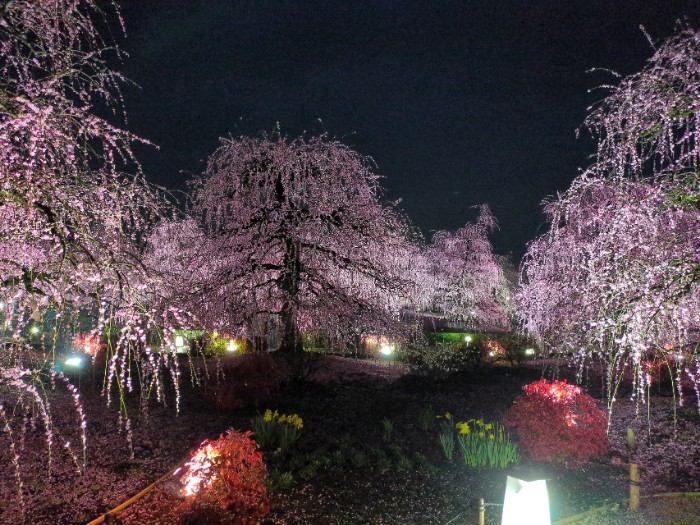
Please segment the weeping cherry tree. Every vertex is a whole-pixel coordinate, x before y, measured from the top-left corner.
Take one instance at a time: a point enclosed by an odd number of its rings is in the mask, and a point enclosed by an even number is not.
[[[545,207],[551,224],[550,231],[530,244],[522,265],[521,287],[518,296],[523,327],[547,343],[552,350],[571,352],[583,362],[598,357],[607,365],[607,392],[611,408],[625,370],[633,369],[635,396],[643,400],[651,382],[651,367],[660,360],[668,369],[682,404],[684,385],[691,387],[700,400],[699,312],[700,304],[700,210],[698,206],[698,110],[700,106],[700,33],[684,27],[657,49],[642,71],[622,79],[609,96],[591,109],[584,125],[599,142],[593,165],[573,181],[571,188]]]
[[[332,341],[347,342],[348,338],[361,333],[395,334],[405,330],[399,322],[400,310],[410,299],[414,284],[409,271],[412,245],[409,241],[410,229],[393,203],[382,203],[378,176],[373,173],[370,160],[340,143],[321,136],[290,140],[277,133],[269,136],[222,139],[220,147],[210,158],[205,175],[196,182],[193,195],[194,211],[202,227],[202,236],[194,242],[203,247],[186,266],[199,269],[184,278],[190,299],[188,305],[208,327],[233,330],[245,336],[263,335],[273,323],[281,332],[281,351],[298,352],[303,349],[301,333],[324,331]]]
[[[424,309],[455,321],[465,322],[479,328],[498,329],[508,329],[508,319],[504,308],[497,300],[499,290],[506,285],[501,267],[493,251],[488,236],[498,225],[486,204],[479,207],[480,212],[476,221],[468,224],[454,232],[446,231],[438,231],[433,234],[432,242],[423,249],[424,259],[422,284],[424,300]]]
[[[119,110],[121,76],[107,66],[113,52],[119,60],[120,52],[102,39],[96,27],[119,11],[115,4],[105,3],[110,12],[102,12],[95,0],[11,1],[0,4],[0,289],[5,325],[0,357],[0,384],[3,388],[0,416],[19,480],[20,468],[14,429],[24,413],[42,418],[49,450],[49,472],[52,445],[60,441],[80,469],[86,464],[86,425],[77,390],[56,368],[60,334],[72,331],[79,313],[88,318],[87,337],[107,341],[104,392],[109,400],[116,390],[128,438],[132,435],[123,395],[143,382],[141,393],[146,396],[155,388],[169,355],[150,353],[146,334],[169,324],[180,315],[161,303],[158,287],[141,261],[144,233],[163,215],[164,199],[145,181],[137,166],[137,175],[122,174],[121,167],[136,164],[130,147],[137,138],[95,114],[95,104]],[[47,397],[37,385],[49,379],[52,386],[64,385],[76,403],[77,441],[83,443],[81,454],[68,445],[69,431],[55,433]],[[29,329],[50,333],[37,338]],[[138,377],[132,364],[140,362]]]

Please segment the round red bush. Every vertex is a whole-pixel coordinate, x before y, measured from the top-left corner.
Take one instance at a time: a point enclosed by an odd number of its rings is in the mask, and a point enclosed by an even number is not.
[[[608,448],[608,442],[606,434],[607,418],[605,413],[600,410],[592,397],[582,392],[581,388],[563,381],[549,381],[543,379],[522,387],[525,393],[519,396],[506,415],[504,424],[517,432],[521,448],[532,461],[581,463],[592,457],[605,454]]]
[[[260,452],[250,432],[242,433],[232,429],[217,440],[204,442],[192,455],[192,459],[186,464],[181,480],[183,484],[182,492],[186,499],[182,511],[182,518],[189,523],[197,523],[197,515],[206,514],[211,523],[230,523],[236,525],[254,525],[263,520],[269,512],[269,501],[265,485],[267,471]],[[221,514],[223,521],[217,519],[211,522],[213,514]],[[214,508],[222,509],[221,513],[214,512]]]

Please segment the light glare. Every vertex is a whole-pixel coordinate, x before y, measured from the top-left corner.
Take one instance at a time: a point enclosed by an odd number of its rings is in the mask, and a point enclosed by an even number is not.
[[[386,343],[382,343],[380,346],[380,351],[382,355],[388,356],[392,354],[394,350],[394,345],[392,344]]]
[[[545,480],[540,480],[529,482],[508,476],[507,480],[501,525],[551,525],[548,494]]]
[[[82,360],[79,356],[73,356],[68,358],[64,361],[66,366],[76,367],[80,367],[82,364]]]

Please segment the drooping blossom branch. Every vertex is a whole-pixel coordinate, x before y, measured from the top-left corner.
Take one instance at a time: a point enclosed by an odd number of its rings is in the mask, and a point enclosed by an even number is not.
[[[606,86],[612,93],[591,109],[583,127],[599,141],[593,164],[574,181],[570,189],[546,207],[552,231],[531,243],[522,266],[522,285],[519,297],[523,326],[558,350],[572,352],[581,357],[599,356],[608,365],[608,400],[612,404],[622,375],[627,368],[634,368],[635,394],[642,398],[651,381],[651,358],[656,354],[669,367],[682,403],[682,382],[689,380],[698,393],[698,318],[700,275],[700,250],[697,234],[700,224],[698,168],[700,157],[698,115],[700,104],[700,32],[681,26],[677,33],[662,43],[641,71],[622,79],[617,86]]]
[[[21,391],[24,366],[32,360],[37,369],[56,367],[57,346],[68,346],[75,319],[82,315],[93,320],[92,335],[105,341],[106,361],[110,367],[104,390],[108,397],[113,387],[121,394],[134,389],[133,360],[146,359],[139,369],[147,386],[172,360],[166,352],[147,353],[147,334],[162,331],[163,323],[172,320],[159,292],[160,283],[141,261],[148,230],[163,217],[166,207],[161,192],[146,182],[130,149],[137,138],[97,115],[95,103],[118,110],[121,106],[118,88],[122,77],[107,65],[121,54],[116,47],[102,39],[98,28],[114,14],[119,18],[117,4],[101,3],[112,12],[102,12],[96,0],[18,0],[0,5],[0,289],[6,332],[0,363],[0,383]],[[49,328],[53,336],[41,335],[38,347],[28,346],[29,326]],[[83,436],[87,424],[81,415],[77,420]],[[120,403],[127,428],[130,424],[124,402]],[[79,410],[77,390],[67,388]],[[28,395],[19,395],[14,402],[27,403]],[[126,166],[137,172],[134,176],[121,172]],[[55,373],[48,380],[54,387]],[[51,433],[50,419],[45,428]]]
[[[476,328],[490,330],[503,330],[509,327],[508,319],[503,306],[497,301],[499,289],[505,286],[502,269],[493,251],[488,236],[498,225],[486,204],[479,207],[480,211],[477,221],[468,224],[454,232],[446,231],[438,231],[433,234],[432,243],[424,248],[425,265],[421,284],[423,291],[426,311],[438,313],[443,317],[455,321],[466,322]]]
[[[650,380],[649,363],[657,355],[675,369],[696,376],[700,359],[696,352],[700,287],[692,278],[693,268],[700,260],[700,211],[672,204],[661,188],[653,183],[619,178],[606,180],[581,177],[574,181],[571,188],[546,208],[551,224],[550,232],[531,243],[522,265],[522,283],[517,299],[525,329],[540,338],[549,349],[574,354],[583,361],[593,357],[602,359],[608,370],[607,392],[610,404],[614,402],[617,387],[626,369],[633,369],[636,384],[635,395],[643,399]]]
[[[591,108],[583,126],[599,141],[594,164],[585,172],[590,176],[621,175],[635,179],[640,177],[669,178],[684,187],[686,194],[697,202],[699,195],[697,172],[700,156],[698,111],[700,107],[700,33],[693,29],[681,27],[679,31],[660,45],[641,71],[624,78],[616,86],[606,86],[611,94]]]

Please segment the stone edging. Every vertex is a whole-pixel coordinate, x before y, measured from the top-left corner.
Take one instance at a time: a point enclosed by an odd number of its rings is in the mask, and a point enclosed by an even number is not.
[[[579,521],[587,517],[610,510],[616,506],[620,507],[627,506],[630,500],[622,500],[624,501],[610,503],[600,507],[592,509],[588,511],[567,517],[552,523],[552,525],[568,525]],[[700,497],[700,492],[676,492],[672,493],[664,493],[641,497],[642,499],[665,498],[685,498]]]

